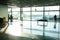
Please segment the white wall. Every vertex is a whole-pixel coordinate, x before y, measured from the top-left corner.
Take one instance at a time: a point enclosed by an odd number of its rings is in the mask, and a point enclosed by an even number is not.
[[[6,17],[6,21],[8,21],[8,6],[4,6],[6,5],[2,6],[4,5],[0,5],[0,18],[5,17]]]

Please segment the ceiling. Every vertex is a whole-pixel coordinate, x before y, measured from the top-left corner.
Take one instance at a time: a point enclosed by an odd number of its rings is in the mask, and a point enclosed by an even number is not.
[[[46,6],[59,5],[60,3],[59,4],[60,0],[0,0],[0,5],[4,5],[17,6],[25,7],[28,6],[26,7],[35,6]]]

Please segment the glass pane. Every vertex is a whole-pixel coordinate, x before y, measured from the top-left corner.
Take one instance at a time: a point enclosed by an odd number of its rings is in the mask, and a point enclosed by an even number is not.
[[[20,11],[20,8],[12,8],[12,11]]]
[[[47,6],[46,5],[45,10],[59,10],[59,6]]]
[[[20,12],[12,12],[13,18],[14,20],[18,20],[20,15]]]
[[[11,8],[8,8],[8,12],[12,11],[11,10]]]
[[[51,17],[49,13],[50,12],[45,12],[45,17],[44,18],[49,21],[50,16]]]
[[[54,12],[45,12],[45,16],[48,21],[53,21],[54,19],[54,15],[56,15],[58,19],[59,15],[59,12],[57,11]]]
[[[32,12],[32,20],[38,20],[43,19],[43,12]]]
[[[23,20],[28,20],[26,21],[30,20],[30,12],[23,12]]]
[[[54,11],[56,12],[49,12],[49,15],[54,15],[52,16],[56,15],[59,15],[59,11]]]
[[[27,8],[23,8],[23,11],[30,11],[30,7],[25,7]]]
[[[43,7],[32,7],[32,11],[43,11]]]

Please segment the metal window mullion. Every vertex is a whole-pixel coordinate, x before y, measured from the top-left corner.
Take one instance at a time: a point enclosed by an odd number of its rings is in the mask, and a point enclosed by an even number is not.
[[[23,19],[22,14],[23,10],[21,6],[20,9],[20,17],[21,25],[20,23],[21,29],[22,34],[23,32]]]
[[[32,35],[32,7],[29,8],[31,8],[30,13],[30,31]]]
[[[45,36],[45,22],[43,22],[43,40]],[[45,18],[45,6],[43,6],[43,21]]]

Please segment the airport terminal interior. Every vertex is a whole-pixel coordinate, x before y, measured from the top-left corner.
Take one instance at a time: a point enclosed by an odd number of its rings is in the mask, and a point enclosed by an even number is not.
[[[0,0],[0,40],[60,40],[60,0]]]

